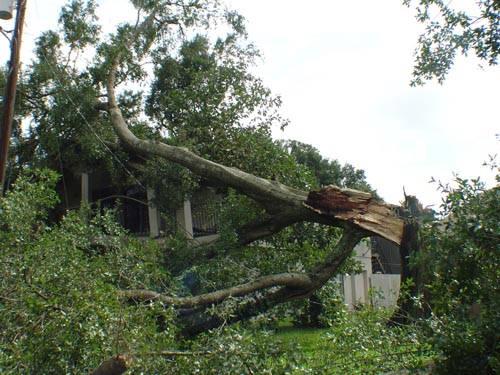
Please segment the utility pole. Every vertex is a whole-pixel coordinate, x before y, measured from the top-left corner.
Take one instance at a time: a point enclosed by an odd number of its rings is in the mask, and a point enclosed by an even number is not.
[[[27,0],[17,0],[17,11],[15,23],[15,27],[11,43],[11,57],[9,63],[9,69],[7,78],[6,89],[4,97],[2,122],[0,124],[0,188],[3,196],[5,175],[11,132],[14,110],[15,99],[18,77],[22,36],[26,9]]]

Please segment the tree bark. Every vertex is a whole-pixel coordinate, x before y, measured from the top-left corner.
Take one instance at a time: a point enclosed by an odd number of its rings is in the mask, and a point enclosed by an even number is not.
[[[121,356],[117,356],[109,359],[103,362],[93,371],[88,375],[120,375],[124,373],[128,368],[125,357]]]
[[[207,306],[213,304],[219,303],[229,297],[237,297],[249,294],[256,291],[276,286],[287,286],[293,288],[307,288],[311,286],[312,282],[308,275],[295,273],[284,273],[282,274],[276,274],[262,277],[244,284],[206,294],[191,297],[179,298],[168,297],[148,290],[127,290],[120,293],[123,297],[143,302],[159,300],[166,304],[181,308],[187,308],[199,306]]]

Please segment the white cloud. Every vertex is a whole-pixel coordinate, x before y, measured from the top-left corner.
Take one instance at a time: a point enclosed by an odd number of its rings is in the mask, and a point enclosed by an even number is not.
[[[440,196],[428,182],[432,176],[445,181],[452,178],[452,171],[474,176],[488,173],[481,165],[489,153],[495,153],[498,147],[495,135],[498,125],[494,94],[500,71],[480,72],[472,60],[459,61],[443,87],[432,83],[422,88],[409,88],[413,64],[413,53],[420,27],[416,22],[411,11],[398,3],[365,1],[347,2],[316,1],[306,8],[297,6],[303,2],[296,1],[232,0],[232,4],[248,17],[250,37],[262,50],[267,59],[258,71],[275,92],[282,94],[284,100],[283,113],[293,121],[282,137],[298,139],[314,145],[327,157],[350,163],[365,170],[370,183],[390,202],[398,202],[403,196],[403,185],[408,194],[416,195],[426,204],[440,204]]]

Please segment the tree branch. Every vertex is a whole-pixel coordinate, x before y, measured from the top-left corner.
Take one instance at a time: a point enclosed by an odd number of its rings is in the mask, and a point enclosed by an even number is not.
[[[231,323],[247,319],[258,314],[266,311],[284,302],[306,298],[319,289],[334,275],[337,273],[339,268],[347,258],[351,255],[354,248],[361,239],[366,236],[366,232],[358,229],[352,226],[348,226],[344,231],[341,237],[335,247],[326,259],[315,268],[307,274],[311,282],[303,287],[292,287],[285,285],[280,288],[269,288],[258,295],[254,295],[251,302],[247,302],[243,301],[237,305],[236,311],[233,311],[230,317],[223,317],[211,314],[207,310],[200,307],[186,310],[179,309],[179,319],[184,325],[184,333],[194,335],[219,326],[225,323]]]
[[[179,318],[185,325],[184,332],[190,334],[196,334],[221,325],[225,322],[229,323],[249,318],[282,303],[307,297],[320,288],[335,274],[346,259],[351,255],[354,248],[361,239],[366,236],[366,232],[350,226],[343,233],[334,249],[325,260],[307,274],[287,273],[265,276],[248,283],[222,290],[193,297],[178,298],[166,296],[156,292],[147,290],[128,290],[120,292],[121,297],[133,300],[137,302],[145,302],[158,300],[177,309],[179,313]],[[238,304],[235,312],[228,318],[210,314],[206,308],[222,302],[229,297],[239,297],[253,294],[252,303],[243,301]],[[258,295],[252,293],[259,291]]]
[[[287,186],[275,181],[264,179],[231,167],[225,166],[200,157],[187,149],[173,146],[157,141],[140,139],[128,128],[117,102],[115,90],[117,72],[122,53],[117,53],[112,62],[106,85],[108,100],[108,110],[113,127],[123,145],[133,152],[148,158],[160,157],[183,166],[195,174],[236,190],[263,204],[268,214],[267,221],[273,225],[263,232],[262,226],[254,225],[253,232],[247,228],[247,232],[242,234],[241,243],[248,243],[268,235],[276,233],[285,227],[299,221],[311,221],[339,227],[344,227],[348,223],[391,240],[398,244],[401,242],[403,222],[393,211],[393,207],[373,198],[370,194],[350,189],[329,188],[316,192],[307,193]],[[136,28],[131,40],[137,36],[138,30],[152,20],[154,12]]]
[[[307,288],[311,283],[310,279],[306,274],[290,273],[282,273],[273,275],[265,276],[244,284],[221,290],[192,297],[188,297],[182,298],[165,296],[156,292],[147,290],[128,290],[120,292],[121,296],[127,299],[131,299],[138,302],[145,302],[158,300],[168,305],[172,305],[178,308],[189,308],[199,306],[207,306],[219,303],[229,297],[237,297],[249,294],[253,292],[276,286],[286,286],[293,289]]]

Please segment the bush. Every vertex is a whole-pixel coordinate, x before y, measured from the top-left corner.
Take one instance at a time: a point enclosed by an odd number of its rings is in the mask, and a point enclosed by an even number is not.
[[[426,264],[431,266],[429,274],[433,277],[427,287],[434,316],[428,323],[434,347],[443,354],[443,360],[439,362],[437,370],[439,374],[500,374],[499,360],[500,356],[500,319],[498,313],[500,309],[500,286],[498,282],[500,265],[500,186],[488,190],[479,179],[467,180],[456,177],[455,186],[441,185],[445,197],[439,219],[427,226],[425,234],[425,253]]]
[[[151,260],[160,259],[155,247],[125,239],[125,232],[115,224],[111,213],[89,219],[89,211],[69,212],[59,224],[48,225],[44,220],[57,201],[54,189],[58,176],[47,170],[28,177],[20,177],[15,185],[0,202],[0,240],[2,244],[0,258],[0,373],[56,374],[66,373],[83,374],[117,352],[141,352],[146,342],[147,346],[174,341],[174,332],[168,329],[159,334],[156,324],[157,316],[168,317],[168,311],[158,304],[143,306],[125,306],[117,297],[117,289],[126,284],[157,283],[158,266],[151,266]]]
[[[47,170],[19,178],[15,185],[0,202],[0,345],[0,373],[55,374],[86,374],[110,357],[119,354],[125,355],[131,367],[128,374],[180,373],[221,374],[285,374],[294,361],[263,333],[257,337],[237,326],[215,330],[194,340],[184,340],[179,336],[174,311],[158,302],[139,305],[129,305],[118,298],[120,288],[143,288],[175,294],[177,281],[170,278],[163,253],[154,241],[141,241],[128,237],[126,232],[115,223],[113,211],[98,215],[86,209],[68,212],[59,223],[49,225],[45,219],[58,200],[54,188],[58,177],[54,172]],[[165,247],[178,245],[178,240],[173,238]]]

